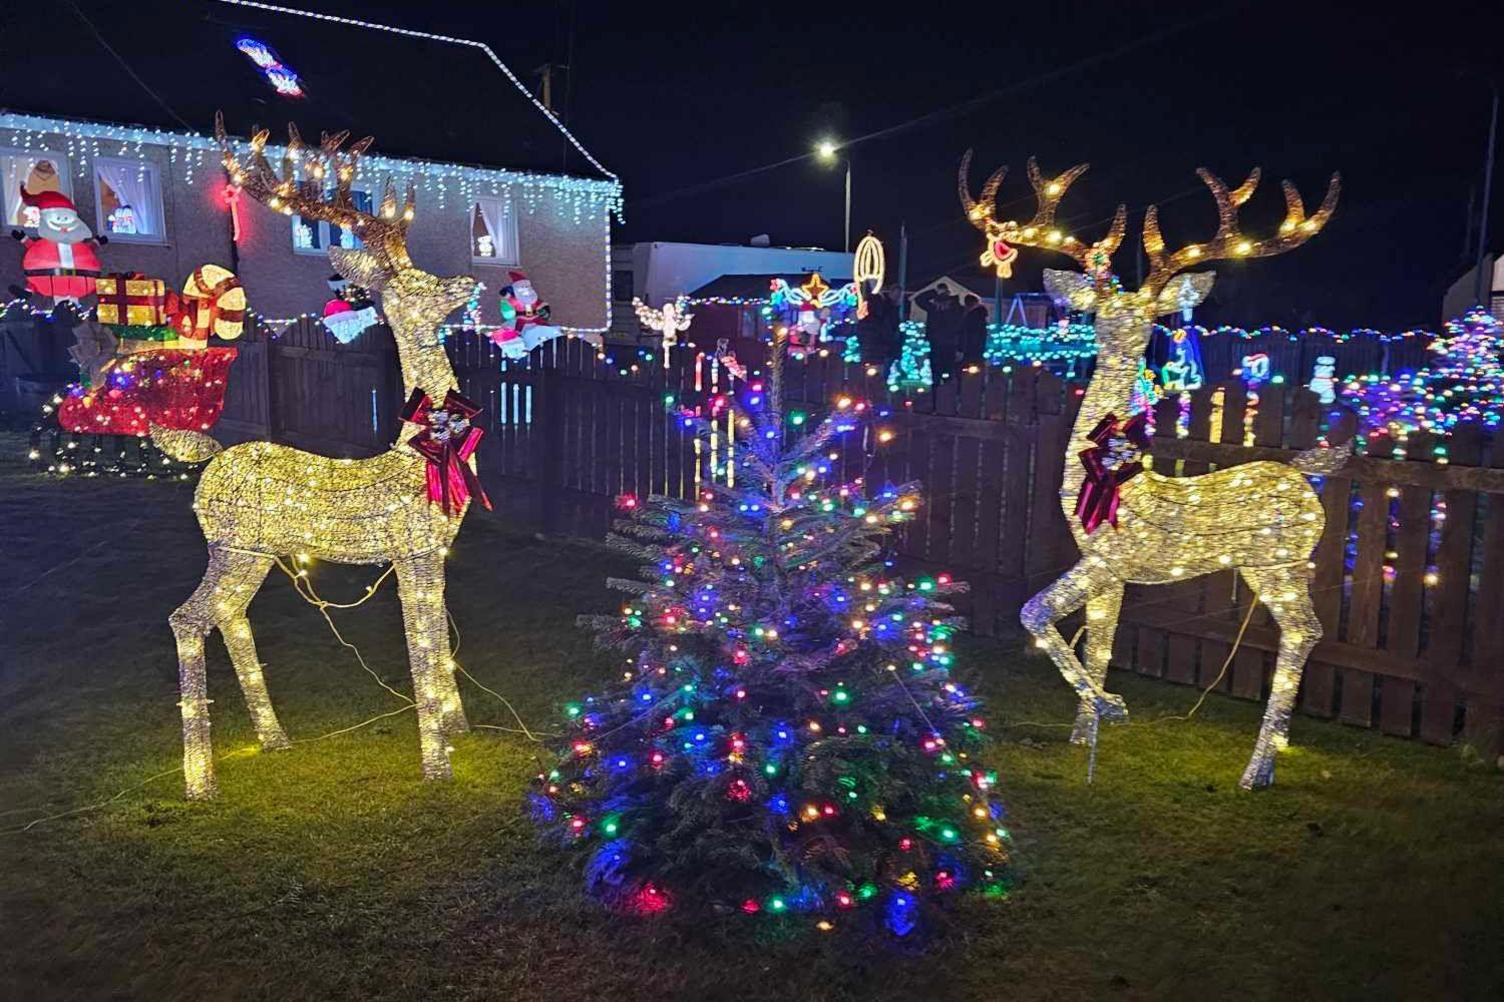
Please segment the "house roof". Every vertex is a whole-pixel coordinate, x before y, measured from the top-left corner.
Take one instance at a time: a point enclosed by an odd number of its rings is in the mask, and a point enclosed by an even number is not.
[[[271,129],[273,143],[283,141],[287,122],[295,122],[306,139],[348,128],[353,137],[375,136],[374,151],[385,155],[611,179],[615,177],[537,103],[507,67],[484,44],[240,0],[175,0],[150,11],[151,1],[77,0],[71,5],[18,4],[9,14],[5,36],[35,42],[13,47],[0,74],[0,103],[3,109],[207,134],[212,131],[215,111],[223,111],[228,132],[248,136],[257,125]],[[260,41],[297,75],[303,97],[282,96],[237,42],[247,37]]]
[[[694,301],[717,299],[738,300],[762,302],[769,299],[770,288],[774,279],[782,277],[790,286],[798,286],[809,280],[809,274],[745,274],[723,275],[690,292],[689,298]]]

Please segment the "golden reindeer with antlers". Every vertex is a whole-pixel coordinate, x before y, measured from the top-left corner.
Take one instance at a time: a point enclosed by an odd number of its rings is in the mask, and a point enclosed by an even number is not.
[[[1237,226],[1238,209],[1252,196],[1261,175],[1257,169],[1233,191],[1206,169],[1197,170],[1216,202],[1220,222],[1214,238],[1167,254],[1154,206],[1146,211],[1142,239],[1151,270],[1137,291],[1124,290],[1111,269],[1111,258],[1124,238],[1127,212],[1121,204],[1105,237],[1088,245],[1060,231],[1053,218],[1062,195],[1088,167],[1082,164],[1047,180],[1031,158],[1027,170],[1038,203],[1034,219],[1023,223],[996,219],[996,197],[1006,169],[995,172],[985,183],[979,202],[970,196],[968,151],[959,171],[959,192],[969,220],[986,234],[988,245],[981,262],[1001,269],[1016,256],[1015,245],[1068,253],[1086,273],[1045,271],[1046,288],[1078,311],[1096,311],[1097,360],[1066,450],[1060,502],[1082,555],[1073,567],[1023,606],[1022,622],[1081,698],[1071,741],[1095,745],[1099,720],[1126,721],[1124,700],[1103,688],[1126,583],[1161,584],[1235,568],[1277,621],[1281,632],[1272,689],[1254,752],[1240,783],[1246,789],[1272,784],[1277,750],[1284,745],[1305,659],[1322,634],[1309,594],[1307,562],[1324,528],[1323,507],[1306,477],[1333,472],[1346,461],[1351,445],[1300,452],[1290,464],[1255,462],[1193,477],[1171,478],[1141,468],[1137,461],[1146,442],[1127,420],[1132,390],[1156,317],[1202,301],[1212,286],[1214,272],[1188,273],[1175,290],[1168,283],[1187,268],[1215,260],[1273,256],[1298,247],[1322,228],[1335,208],[1341,182],[1335,174],[1320,209],[1308,218],[1297,190],[1285,181],[1286,216],[1276,236],[1261,241],[1245,237]],[[1084,666],[1055,624],[1084,606],[1087,613]]]
[[[344,227],[361,239],[362,249],[329,249],[331,263],[345,279],[378,292],[398,349],[402,381],[411,403],[396,445],[379,456],[361,460],[328,458],[270,442],[252,442],[225,449],[207,435],[153,427],[152,438],[167,454],[188,461],[210,460],[196,489],[194,509],[209,546],[208,570],[192,596],[169,617],[179,656],[187,797],[204,800],[216,794],[204,658],[204,637],[216,626],[223,636],[263,749],[284,748],[289,742],[270,701],[245,611],[276,560],[293,554],[347,564],[391,563],[396,573],[414,686],[424,778],[439,779],[451,776],[446,735],[468,728],[454,677],[444,601],[444,557],[469,504],[465,487],[435,505],[430,495],[433,462],[412,446],[453,435],[473,448],[467,414],[448,407],[458,383],[435,328],[468,299],[477,284],[469,275],[440,279],[413,266],[406,249],[406,231],[413,218],[415,194],[411,186],[400,206],[390,179],[375,214],[356,210],[350,189],[370,137],[341,150],[348,133],[324,136],[317,150],[306,147],[292,126],[280,176],[265,157],[267,131],[256,132],[245,163],[237,156],[216,115],[216,133],[231,180],[271,209]],[[440,476],[473,477],[473,465],[464,471],[444,469]],[[414,411],[418,390],[432,404]]]

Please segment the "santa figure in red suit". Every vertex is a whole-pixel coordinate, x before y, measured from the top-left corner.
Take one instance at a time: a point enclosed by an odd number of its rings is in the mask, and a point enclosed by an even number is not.
[[[20,231],[14,233],[24,244],[23,267],[30,291],[58,300],[75,302],[94,292],[96,279],[101,271],[97,248],[99,244],[80,217],[76,207],[67,196],[55,191],[43,191],[33,195],[22,188],[20,193],[23,204],[38,209],[37,236],[28,236]]]
[[[502,323],[490,336],[506,357],[521,358],[540,344],[562,334],[562,328],[546,324],[552,314],[549,305],[542,300],[525,273],[519,270],[511,270],[508,275],[510,284],[500,290],[499,307]]]

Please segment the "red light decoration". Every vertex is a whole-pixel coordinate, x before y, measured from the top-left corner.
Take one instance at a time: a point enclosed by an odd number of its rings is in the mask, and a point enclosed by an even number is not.
[[[86,388],[78,385],[70,389],[58,409],[59,426],[73,433],[148,436],[151,424],[178,430],[207,431],[216,423],[222,411],[229,367],[238,354],[235,348],[215,347],[202,349],[162,349],[125,356],[112,364],[103,373],[101,386]]]
[[[237,245],[241,244],[242,228],[240,209],[240,201],[242,190],[239,185],[227,183],[222,190],[222,197],[230,213],[232,241]]]

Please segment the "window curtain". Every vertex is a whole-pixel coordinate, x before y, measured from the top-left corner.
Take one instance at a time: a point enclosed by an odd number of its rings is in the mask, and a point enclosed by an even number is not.
[[[496,257],[489,259],[499,264],[519,264],[515,231],[515,221],[510,210],[510,200],[499,198],[479,198],[476,203],[486,227],[492,238]]]
[[[68,162],[63,158],[47,154],[9,154],[0,156],[0,181],[4,186],[0,202],[5,208],[7,226],[21,226],[20,216],[22,205],[20,198],[20,190],[34,166],[42,160],[50,161],[56,168],[64,195],[70,193]]]
[[[120,201],[130,206],[133,211],[137,235],[161,237],[163,232],[160,207],[155,188],[155,169],[122,162],[101,161],[96,161],[95,167],[98,174],[116,194]],[[106,230],[106,220],[99,220],[99,229]]]

